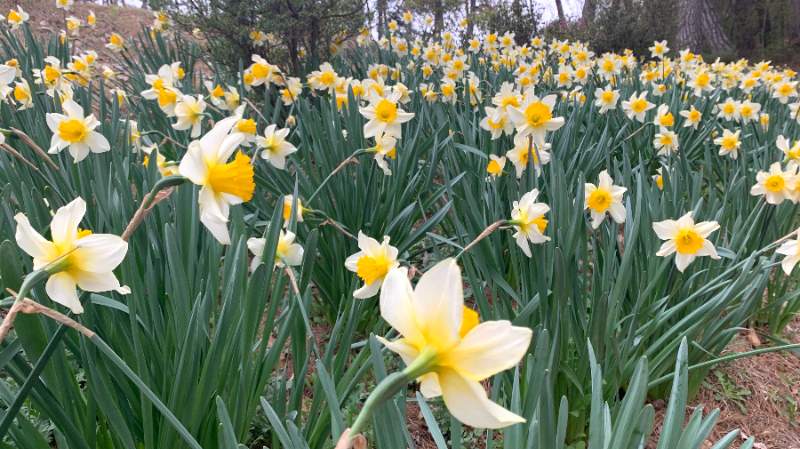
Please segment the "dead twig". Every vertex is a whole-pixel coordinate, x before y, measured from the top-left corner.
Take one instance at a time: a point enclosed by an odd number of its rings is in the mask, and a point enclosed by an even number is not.
[[[134,215],[125,230],[121,236],[122,240],[127,241],[146,216],[153,208],[157,204],[168,197],[174,189],[173,187],[169,187],[169,188],[159,191],[155,196],[150,206],[146,210],[144,207],[145,202],[144,200]]]
[[[20,153],[6,143],[2,143],[4,144],[0,144],[0,148],[1,148],[19,160],[30,168],[35,171],[40,170],[36,166],[23,157]]]
[[[63,314],[40,304],[25,297],[24,299],[14,304],[11,308],[0,326],[0,342],[2,342],[6,335],[10,332],[17,314],[21,312],[27,314],[35,314],[39,313],[49,317],[58,322],[74,329],[89,338],[93,337],[95,333]],[[16,292],[10,289],[5,289],[15,298],[18,296]]]
[[[31,148],[41,157],[53,168],[57,170],[59,169],[58,165],[54,162],[50,158],[47,153],[38,146],[28,135],[21,131],[15,128],[11,127],[10,130],[15,133],[18,138]]]

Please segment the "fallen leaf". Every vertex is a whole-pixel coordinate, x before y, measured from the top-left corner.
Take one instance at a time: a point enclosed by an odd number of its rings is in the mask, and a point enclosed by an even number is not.
[[[768,449],[768,447],[763,443],[756,443],[752,446],[756,449]]]

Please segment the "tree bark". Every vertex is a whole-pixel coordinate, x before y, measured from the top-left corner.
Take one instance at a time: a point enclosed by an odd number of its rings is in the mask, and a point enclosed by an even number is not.
[[[795,30],[798,38],[800,39],[800,0],[790,0],[791,7],[793,12],[794,18],[793,22],[795,26]]]
[[[444,27],[444,6],[442,0],[436,0],[434,3],[434,33],[441,33]]]
[[[699,12],[701,3],[696,0],[680,0],[678,10],[678,31],[676,35],[676,39],[679,49],[689,48],[692,53],[699,53],[702,51],[702,34],[699,21],[700,16]]]
[[[597,0],[585,0],[584,5],[582,11],[582,16],[585,23],[590,23],[594,22],[597,8]]]
[[[733,46],[730,40],[722,26],[719,16],[711,0],[701,0],[701,10],[700,27],[705,42],[708,46],[709,50],[714,53],[718,53],[733,50]]]
[[[563,7],[562,2],[561,0],[555,0],[555,2],[559,19],[560,22],[563,23],[565,22],[565,16]]]

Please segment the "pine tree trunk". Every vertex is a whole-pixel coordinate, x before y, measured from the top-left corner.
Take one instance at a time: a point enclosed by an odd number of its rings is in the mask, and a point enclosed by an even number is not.
[[[470,0],[467,2],[465,2],[465,6],[468,8],[467,13],[467,22],[468,20],[467,29],[467,39],[470,40],[474,37],[474,18],[476,7],[476,0]]]
[[[721,24],[719,16],[711,0],[700,0],[701,15],[700,22],[700,27],[705,42],[711,52],[716,53],[724,52],[733,50],[733,46]]]
[[[435,4],[434,19],[434,33],[441,33],[444,27],[444,6],[442,0],[436,0]]]
[[[678,17],[679,26],[676,36],[677,44],[679,49],[684,49],[689,48],[692,53],[700,53],[702,50],[702,34],[699,21],[700,17],[699,11],[701,4],[696,0],[679,0]]]
[[[558,16],[560,22],[563,23],[565,22],[565,18],[563,6],[561,0],[555,0]]]

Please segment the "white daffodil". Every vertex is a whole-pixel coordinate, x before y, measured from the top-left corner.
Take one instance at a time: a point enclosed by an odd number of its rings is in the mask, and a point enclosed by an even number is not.
[[[607,211],[616,223],[624,223],[626,218],[626,210],[622,203],[623,195],[627,188],[613,185],[613,180],[605,169],[599,174],[599,182],[597,186],[590,183],[586,183],[585,188],[585,205],[584,209],[590,209],[592,220],[592,227],[596,230],[600,225],[605,217]]]
[[[390,176],[392,173],[387,161],[386,157],[390,158],[394,160],[396,157],[396,146],[397,140],[392,137],[382,135],[375,138],[376,142],[375,146],[366,150],[367,153],[372,153],[378,166],[382,169],[385,175]]]
[[[221,244],[231,244],[227,228],[227,224],[230,206],[249,201],[252,197],[255,187],[253,182],[254,172],[248,156],[238,153],[233,161],[226,162],[243,140],[242,135],[227,135],[236,122],[236,118],[227,118],[217,123],[215,127],[198,141],[192,141],[179,166],[179,172],[195,184],[202,186],[199,195],[201,221]]]
[[[118,53],[123,51],[125,47],[125,42],[123,38],[117,33],[113,33],[110,37],[108,43],[104,46],[114,52]]]
[[[165,157],[158,151],[158,146],[154,144],[149,146],[143,146],[142,150],[146,155],[143,162],[144,166],[148,168],[150,160],[155,156],[156,159],[158,173],[163,177],[180,174],[179,171],[179,164],[173,161],[167,161]]]
[[[768,204],[780,205],[784,200],[793,198],[793,192],[797,186],[797,181],[795,169],[791,170],[783,171],[780,162],[776,162],[771,165],[769,172],[758,172],[756,179],[757,183],[752,187],[750,193],[755,196],[763,195]]]
[[[32,94],[29,84],[25,78],[20,78],[16,83],[13,93],[13,97],[20,105],[17,110],[22,110],[30,108],[34,106]]]
[[[720,145],[719,155],[722,156],[729,155],[734,159],[738,159],[738,154],[741,144],[739,137],[741,130],[738,130],[734,133],[727,129],[724,128],[723,135],[714,139],[713,143],[716,145]]]
[[[244,118],[246,105],[241,105],[235,109],[234,114],[230,117],[237,119],[231,130],[231,135],[240,134],[243,138],[242,145],[246,147],[250,147],[252,143],[257,142],[257,129],[256,122],[252,119],[248,119]]]
[[[285,266],[284,259],[291,266],[301,265],[304,252],[303,247],[299,244],[294,242],[296,236],[293,232],[281,230],[278,241],[274,262],[274,267],[282,268]],[[265,238],[250,238],[247,242],[247,246],[254,256],[250,266],[251,271],[255,271],[257,267],[261,264],[266,240]]]
[[[646,119],[646,111],[647,111],[655,107],[655,104],[651,103],[646,100],[647,92],[642,92],[638,97],[634,92],[628,101],[623,101],[622,105],[629,119],[633,120],[634,118],[640,122],[644,123]]]
[[[489,158],[489,162],[487,165],[487,172],[489,176],[485,180],[489,181],[497,178],[503,174],[503,170],[506,164],[506,160],[507,160],[505,156],[500,157],[490,153]]]
[[[723,118],[727,121],[734,120],[738,121],[740,117],[741,102],[734,100],[729,96],[724,103],[720,103],[716,105],[718,112],[718,117]]]
[[[549,95],[540,100],[537,96],[533,95],[532,88],[527,91],[526,96],[522,103],[519,107],[506,107],[508,115],[514,124],[520,136],[532,135],[535,143],[540,147],[545,147],[546,131],[554,131],[562,127],[565,122],[563,117],[553,117],[552,110],[555,105],[556,95]]]
[[[13,88],[9,86],[15,79],[16,68],[11,66],[5,65],[0,65],[0,101],[5,101],[7,98],[14,90]]]
[[[175,115],[179,120],[171,126],[177,130],[187,130],[191,128],[191,138],[195,138],[200,135],[206,104],[201,94],[196,97],[187,95],[181,97],[179,102],[175,107]]]
[[[509,220],[509,224],[513,226],[517,232],[513,235],[518,245],[528,257],[533,257],[528,242],[536,244],[542,243],[552,240],[543,234],[548,224],[548,220],[544,218],[544,214],[550,211],[550,207],[545,203],[535,203],[539,193],[538,188],[533,190],[523,195],[519,202],[514,201],[511,214],[512,220]]]
[[[56,5],[57,9],[64,9],[65,11],[69,11],[73,3],[73,0],[56,0]]]
[[[702,113],[699,111],[692,105],[689,110],[680,111],[680,115],[686,119],[684,123],[683,127],[693,127],[696,131],[699,125],[702,118]]]
[[[791,141],[787,139],[782,135],[779,135],[776,141],[776,145],[785,155],[784,162],[788,162],[793,161],[796,163],[800,163],[800,140],[795,140],[794,145],[791,145]]]
[[[17,223],[16,240],[19,247],[33,258],[33,266],[35,270],[41,269],[50,264],[59,267],[51,275],[46,284],[46,292],[51,299],[71,309],[74,314],[82,313],[83,309],[76,291],[76,286],[84,291],[93,292],[103,292],[113,290],[123,294],[130,292],[126,287],[121,287],[113,271],[123,260],[129,246],[119,236],[107,234],[93,234],[87,230],[80,230],[79,225],[85,214],[86,204],[82,198],[78,198],[56,211],[50,224],[52,241],[48,241],[31,226],[27,217],[19,212],[14,218]]]
[[[12,9],[9,13],[7,18],[9,23],[12,27],[12,30],[17,30],[23,24],[29,20],[29,14],[23,10],[20,6],[17,6],[17,10]]]
[[[654,58],[664,59],[665,54],[669,51],[666,40],[660,42],[656,41],[654,42],[654,46],[648,48],[651,52],[651,57]]]
[[[713,244],[706,238],[720,226],[716,221],[695,223],[691,211],[678,220],[668,220],[661,222],[653,223],[653,227],[659,239],[666,240],[655,255],[665,257],[677,252],[675,260],[678,269],[681,273],[694,261],[697,256],[709,256],[713,259],[720,259]]]
[[[364,286],[353,292],[353,296],[360,299],[369,298],[378,293],[388,273],[398,268],[400,264],[397,260],[398,250],[389,244],[390,237],[385,235],[382,243],[372,238],[366,236],[363,232],[359,231],[358,238],[358,246],[360,251],[348,257],[345,261],[345,267],[349,270],[356,273],[364,282]]]
[[[462,423],[477,428],[500,428],[525,421],[521,417],[492,402],[480,382],[498,373],[516,366],[527,351],[532,337],[531,329],[513,326],[509,321],[492,321],[480,323],[478,314],[464,306],[461,271],[453,259],[447,259],[436,265],[424,274],[414,289],[409,282],[406,268],[395,269],[387,275],[380,297],[381,316],[403,336],[393,342],[377,337],[386,347],[400,355],[406,365],[418,367],[421,394],[429,399],[441,395],[450,413]]]
[[[62,104],[62,109],[65,114],[51,113],[46,113],[46,122],[53,134],[49,153],[55,154],[68,147],[75,163],[79,162],[85,158],[90,152],[99,153],[110,151],[110,145],[107,139],[94,129],[101,124],[92,114],[84,117],[82,108],[71,99],[65,99]]]
[[[604,115],[607,111],[616,109],[617,103],[620,97],[619,90],[613,90],[611,85],[609,84],[603,89],[597,88],[595,92],[595,106],[600,108],[599,113]]]
[[[678,137],[674,131],[668,130],[665,126],[660,126],[659,133],[655,134],[654,147],[659,150],[657,154],[666,156],[670,155],[673,151],[677,152],[679,148],[679,141]]]
[[[47,56],[44,60],[47,64],[44,69],[32,69],[35,80],[35,84],[42,84],[49,92],[55,89],[61,89],[62,85],[65,84],[65,80],[61,65],[61,61],[55,56]]]
[[[533,159],[534,167],[538,176],[541,176],[542,166],[548,164],[551,157],[547,150],[551,148],[551,144],[548,143],[543,146],[540,146],[534,142],[532,142],[526,137],[518,133],[514,138],[514,147],[506,153],[506,157],[512,162],[516,170],[517,179],[521,177],[523,172],[528,167],[529,158]]]
[[[786,242],[780,248],[776,250],[776,253],[786,256],[782,262],[782,267],[786,275],[790,275],[793,269],[798,262],[800,262],[800,235],[797,239]]]
[[[286,157],[291,154],[297,151],[296,147],[285,139],[290,130],[289,128],[277,129],[277,125],[274,124],[267,127],[263,136],[257,136],[257,145],[264,148],[260,156],[269,162],[276,168],[281,170],[285,169]]]
[[[658,107],[656,112],[656,116],[653,122],[656,126],[663,127],[672,127],[674,124],[674,117],[669,110],[669,106],[663,104]]]
[[[402,131],[401,124],[407,122],[413,118],[415,114],[406,112],[398,108],[397,104],[402,95],[399,91],[392,92],[387,98],[383,98],[375,92],[371,90],[369,96],[369,105],[365,107],[360,107],[359,110],[364,117],[369,120],[364,126],[364,138],[374,137],[382,134],[397,138],[402,138]]]
[[[505,133],[506,137],[513,134],[514,130],[513,124],[501,107],[493,108],[488,106],[483,109],[485,109],[486,115],[479,124],[480,127],[485,130],[490,132],[493,140],[499,139]]]

